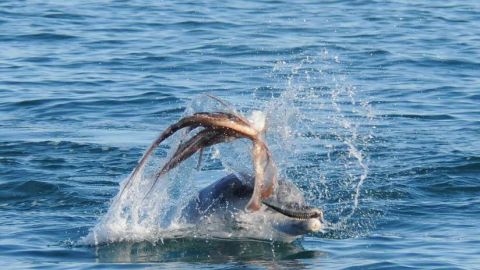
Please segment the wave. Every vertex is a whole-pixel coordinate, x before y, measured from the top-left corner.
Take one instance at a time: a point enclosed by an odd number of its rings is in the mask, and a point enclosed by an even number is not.
[[[18,35],[10,38],[11,41],[61,41],[72,40],[78,38],[78,37],[72,35],[66,34],[62,34],[45,32],[43,33],[42,33]]]

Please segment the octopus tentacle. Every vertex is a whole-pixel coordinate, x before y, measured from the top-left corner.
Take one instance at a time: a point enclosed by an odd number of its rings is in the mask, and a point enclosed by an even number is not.
[[[187,141],[181,144],[171,158],[162,168],[155,176],[155,180],[151,187],[146,196],[150,193],[152,189],[156,184],[161,176],[162,176],[198,151],[213,145],[229,141],[238,138],[235,133],[229,130],[225,129],[204,129],[195,135]]]
[[[272,160],[270,151],[263,140],[262,135],[243,117],[232,113],[218,112],[201,112],[182,118],[176,123],[170,126],[156,138],[144,154],[131,174],[120,194],[121,197],[123,192],[131,186],[133,181],[143,170],[146,164],[147,159],[162,142],[179,130],[188,127],[187,134],[199,126],[205,128],[186,141],[181,143],[172,157],[162,168],[156,175],[154,182],[147,193],[146,196],[150,193],[160,177],[197,152],[207,147],[241,138],[246,138],[251,140],[253,145],[252,153],[255,172],[254,190],[251,198],[246,207],[248,210],[255,211],[261,207],[261,202],[264,198],[268,198],[272,194],[276,181],[276,168]],[[265,183],[265,172],[269,173],[268,178],[269,182]]]
[[[205,94],[207,97],[216,101],[219,103],[227,109],[232,113],[243,120],[248,123],[248,120],[244,117],[243,116],[238,114],[234,108],[229,103],[218,97],[214,96],[210,94]]]
[[[254,190],[252,196],[250,200],[247,204],[247,209],[254,211],[260,209],[261,205],[261,201],[265,198],[270,197],[273,192],[276,182],[276,168],[272,161],[271,157],[271,153],[266,145],[263,141],[254,141],[253,150],[252,149],[254,167],[255,169],[255,177]],[[265,173],[267,169],[271,170],[270,182],[265,184]]]
[[[201,112],[182,118],[176,123],[170,126],[156,138],[156,139],[150,146],[139,161],[126,183],[119,196],[121,197],[125,191],[131,186],[133,180],[138,176],[145,166],[147,160],[152,154],[155,149],[165,140],[179,130],[184,128],[189,127],[191,130],[200,126],[208,128],[226,128],[234,130],[245,137],[252,138],[257,137],[257,131],[246,121],[240,117],[237,116],[230,113],[216,112],[212,113],[206,112]]]

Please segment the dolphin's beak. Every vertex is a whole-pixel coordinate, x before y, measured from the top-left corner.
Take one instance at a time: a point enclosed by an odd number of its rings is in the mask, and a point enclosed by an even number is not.
[[[284,232],[288,234],[295,235],[302,235],[308,233],[312,233],[322,231],[324,230],[326,225],[325,221],[323,217],[323,212],[321,209],[307,206],[295,206],[288,208],[276,205],[274,203],[270,202],[263,201],[262,203],[274,211],[284,216],[290,218],[286,221],[280,222],[278,228]]]
[[[321,222],[324,223],[323,215],[323,211],[321,209],[307,206],[287,208],[273,204],[272,202],[263,201],[262,203],[271,209],[279,213],[292,218],[305,220],[308,219],[317,219]]]

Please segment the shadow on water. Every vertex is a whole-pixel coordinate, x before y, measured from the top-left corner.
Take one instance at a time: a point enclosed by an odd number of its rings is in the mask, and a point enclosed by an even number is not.
[[[177,239],[169,239],[162,242],[152,243],[147,241],[135,243],[129,242],[114,243],[107,245],[96,246],[95,250],[98,262],[105,263],[160,263],[169,262],[202,263],[221,264],[241,261],[243,262],[262,265],[271,264],[278,260],[282,260],[282,264],[295,265],[299,267],[304,266],[302,260],[325,256],[327,254],[316,251],[307,251],[299,243],[284,243],[252,240],[246,241],[242,241],[222,239],[205,239],[179,238]]]

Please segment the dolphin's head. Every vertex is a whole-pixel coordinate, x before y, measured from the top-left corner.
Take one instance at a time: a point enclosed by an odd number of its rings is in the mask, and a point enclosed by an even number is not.
[[[325,224],[321,216],[319,217],[313,217],[295,218],[286,215],[266,206],[257,211],[248,213],[242,212],[236,213],[233,223],[234,225],[235,233],[242,238],[246,237],[251,238],[267,240],[274,240],[284,242],[290,242],[306,234],[323,231],[325,228]]]
[[[196,224],[200,227],[215,231],[229,231],[243,237],[260,238],[264,239],[275,238],[281,238],[294,239],[299,236],[324,230],[326,225],[323,219],[323,211],[318,208],[311,207],[306,204],[304,195],[294,184],[287,180],[279,179],[271,196],[263,200],[260,208],[254,212],[245,207],[253,192],[253,177],[243,174],[231,174],[202,189],[196,198],[190,202],[183,210],[183,216],[187,222]]]
[[[263,200],[264,207],[262,210],[265,214],[271,216],[271,219],[273,228],[288,235],[295,236],[303,235],[309,233],[325,230],[326,224],[323,218],[323,212],[321,209],[313,207],[307,205],[303,194],[295,185],[288,181],[283,181],[279,181],[272,196]]]
[[[304,193],[295,185],[292,182],[285,179],[279,179],[271,195],[267,198],[262,199],[262,206],[257,211],[249,211],[248,208],[244,211],[240,211],[236,218],[243,225],[239,227],[245,230],[259,231],[266,235],[274,235],[285,236],[288,238],[295,238],[307,234],[325,230],[326,226],[323,216],[323,211],[318,208],[310,206],[306,203]],[[242,197],[247,198],[251,196],[252,189],[244,187],[254,181],[253,177],[239,174],[243,180],[242,184],[236,183],[237,191],[242,190],[236,193],[238,199]],[[236,196],[225,196],[231,199]]]

